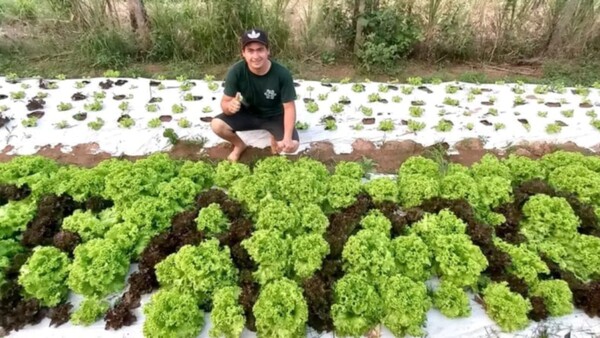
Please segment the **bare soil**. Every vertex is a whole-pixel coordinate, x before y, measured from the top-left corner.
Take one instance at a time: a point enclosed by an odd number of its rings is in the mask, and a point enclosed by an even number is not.
[[[285,155],[292,160],[302,157],[314,158],[331,168],[340,161],[354,161],[371,160],[374,166],[373,171],[378,173],[395,174],[402,163],[410,157],[420,155],[427,156],[431,151],[448,150],[449,144],[437,144],[433,146],[426,147],[413,141],[387,141],[379,147],[367,140],[358,139],[352,144],[353,150],[350,154],[336,154],[332,142],[315,142],[307,149],[295,155]],[[466,139],[455,145],[458,154],[444,155],[445,160],[469,166],[478,161],[487,153],[491,153],[501,158],[513,153],[535,159],[539,158],[546,154],[559,150],[575,151],[590,155],[600,156],[600,142],[592,151],[579,147],[573,143],[553,144],[542,142],[536,142],[515,146],[509,149],[485,149],[480,139]],[[61,145],[42,147],[36,154],[53,159],[60,163],[77,165],[85,167],[92,167],[104,160],[114,157],[136,161],[147,156],[114,156],[106,152],[98,152],[98,143],[85,143],[73,147],[71,152],[66,153],[61,151]],[[203,160],[214,162],[225,160],[231,151],[231,145],[227,143],[222,143],[216,146],[204,148],[200,145],[192,143],[180,142],[167,152],[174,159]],[[252,164],[261,159],[272,155],[269,148],[262,148],[249,147],[240,158],[241,163]],[[8,154],[13,148],[9,146],[0,151],[0,163],[9,161],[15,156]]]

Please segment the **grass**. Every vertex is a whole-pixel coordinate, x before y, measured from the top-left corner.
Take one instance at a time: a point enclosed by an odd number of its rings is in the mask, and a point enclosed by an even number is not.
[[[91,5],[87,9],[74,0],[0,0],[0,25],[8,34],[0,42],[0,74],[15,72],[22,76],[54,77],[58,73],[68,77],[99,76],[108,69],[120,70],[123,77],[152,77],[161,75],[172,79],[182,74],[197,79],[209,74],[222,78],[229,65],[239,57],[238,36],[240,31],[251,26],[262,26],[270,32],[274,57],[292,70],[297,78],[316,80],[326,77],[339,81],[343,76],[356,83],[368,78],[374,81],[388,81],[398,79],[402,82],[430,83],[435,80],[492,83],[498,81],[548,84],[560,82],[567,86],[583,85],[590,86],[600,79],[600,35],[596,28],[600,22],[600,0],[590,0],[573,9],[560,0],[547,0],[533,8],[530,1],[507,1],[504,7],[485,2],[474,1],[461,4],[447,0],[416,0],[413,14],[428,19],[409,27],[424,34],[424,39],[415,43],[407,57],[389,62],[387,68],[370,73],[359,65],[352,51],[353,28],[344,13],[353,10],[340,2],[313,0],[292,1],[288,0],[176,0],[172,1],[146,0],[145,4],[151,25],[152,43],[148,49],[141,49],[130,29],[125,7],[104,11],[101,5],[104,0],[89,0]],[[509,62],[536,58],[535,67],[511,67]],[[405,0],[394,0],[380,8],[407,5]],[[493,25],[480,20],[483,13],[492,13]],[[322,20],[326,12],[330,14],[329,20]],[[553,32],[553,39],[548,41],[548,32]],[[548,60],[540,59],[538,55],[548,55]],[[325,2],[334,7],[325,10]],[[65,4],[71,4],[71,11],[66,10]],[[373,50],[373,57],[382,57]]]

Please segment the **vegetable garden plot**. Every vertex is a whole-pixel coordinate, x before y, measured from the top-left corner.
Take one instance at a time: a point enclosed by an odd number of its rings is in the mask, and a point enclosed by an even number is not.
[[[540,321],[549,320],[575,334],[600,334],[600,157],[558,151],[536,161],[513,155],[501,160],[489,154],[469,168],[456,164],[442,165],[424,157],[411,157],[399,168],[396,176],[370,177],[359,163],[341,162],[329,171],[322,163],[305,157],[293,162],[281,156],[260,160],[252,167],[241,163],[176,161],[161,153],[134,162],[112,159],[89,169],[61,165],[39,156],[21,156],[0,165],[0,257],[1,277],[0,325],[13,336],[105,336],[124,335],[153,337],[240,336],[305,336],[311,332],[340,336],[359,336],[380,328],[384,336],[427,335],[441,337],[486,335],[491,329],[514,334],[532,333]]]
[[[351,82],[347,78],[337,82],[296,80],[297,127],[300,131],[301,145],[298,151],[304,151],[315,141],[331,141],[337,153],[350,153],[354,140],[361,138],[378,143],[390,140],[413,140],[425,146],[445,141],[451,145],[466,138],[481,138],[486,148],[503,148],[523,141],[572,142],[583,148],[596,147],[600,134],[600,82],[592,88],[516,83],[503,83],[479,85],[459,82],[435,82],[425,84],[418,78],[410,78],[407,83]],[[210,120],[219,113],[223,84],[210,75],[200,80],[192,80],[182,76],[174,80],[134,78],[119,78],[117,73],[106,73],[107,77],[88,79],[19,79],[13,75],[0,78],[0,138],[3,142],[0,147],[9,154],[34,154],[43,146],[61,144],[67,153],[71,147],[84,143],[95,142],[101,151],[116,155],[144,155],[169,148],[171,144],[164,131],[171,129],[181,139],[201,139],[208,148],[223,141],[210,131]],[[250,145],[261,148],[270,146],[264,131],[240,132],[241,137]]]

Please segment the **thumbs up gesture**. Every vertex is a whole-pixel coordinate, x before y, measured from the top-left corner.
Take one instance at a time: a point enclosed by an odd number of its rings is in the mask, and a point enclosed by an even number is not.
[[[238,92],[235,97],[235,98],[230,101],[229,104],[229,112],[232,114],[234,114],[238,112],[240,108],[242,98],[241,93]]]

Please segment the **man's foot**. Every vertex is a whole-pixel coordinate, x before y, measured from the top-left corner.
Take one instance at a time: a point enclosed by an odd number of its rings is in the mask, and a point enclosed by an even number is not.
[[[241,156],[244,151],[245,151],[247,147],[244,143],[244,145],[240,147],[235,145],[232,151],[229,155],[227,159],[232,162],[237,162]]]

